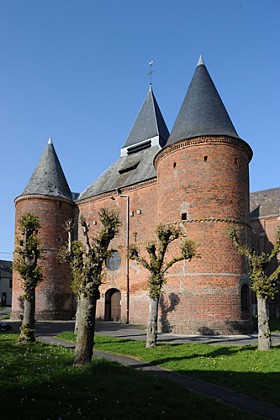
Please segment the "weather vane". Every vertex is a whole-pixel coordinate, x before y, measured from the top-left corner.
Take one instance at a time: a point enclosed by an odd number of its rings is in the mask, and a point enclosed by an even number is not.
[[[150,85],[152,85],[152,75],[154,72],[154,70],[152,68],[154,62],[153,61],[152,59],[149,63],[149,70],[148,74],[150,78]]]

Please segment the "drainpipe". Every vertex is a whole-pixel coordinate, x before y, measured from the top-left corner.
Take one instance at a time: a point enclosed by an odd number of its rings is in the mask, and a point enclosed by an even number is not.
[[[126,200],[126,243],[125,247],[126,251],[126,324],[129,324],[129,312],[130,292],[130,288],[129,269],[129,259],[128,255],[129,245],[129,219],[130,207],[129,196],[124,194],[121,194],[121,190],[118,188],[115,189],[117,196],[127,199]],[[111,197],[112,200],[115,200],[115,198]]]
[[[125,244],[126,252],[126,324],[129,324],[129,306],[130,296],[129,267],[129,259],[128,255],[129,247],[129,202],[129,196],[127,195],[122,194],[118,196],[126,199],[126,246]]]

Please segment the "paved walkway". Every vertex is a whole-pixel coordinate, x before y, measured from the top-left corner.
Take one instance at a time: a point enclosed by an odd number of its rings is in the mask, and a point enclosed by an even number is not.
[[[276,420],[280,420],[280,408],[268,404],[237,393],[226,388],[213,384],[185,375],[163,369],[155,365],[143,362],[133,358],[128,357],[105,352],[101,352],[96,350],[93,355],[128,366],[134,369],[140,369],[150,374],[155,375],[160,378],[175,381],[185,388],[191,391],[223,402],[245,411],[252,415],[259,417]],[[188,336],[165,334],[159,334],[159,341],[177,343],[193,343],[197,342],[202,343],[224,345],[244,345],[257,343],[257,335],[225,336]],[[36,323],[36,335],[43,342],[54,345],[60,345],[71,348],[76,346],[72,343],[66,342],[55,337],[59,333],[63,331],[73,331],[74,327],[74,321],[55,321],[45,322],[41,321]],[[96,335],[110,336],[117,338],[123,338],[135,340],[145,340],[145,332],[144,328],[131,325],[122,324],[115,322],[97,322],[96,327]],[[273,344],[277,345],[280,344],[280,333],[273,335]],[[21,324],[17,321],[8,321],[16,331]]]
[[[243,335],[218,336],[196,335],[180,335],[160,333],[158,336],[158,341],[164,342],[168,342],[176,344],[191,343],[197,343],[221,345],[257,345],[257,334]],[[116,322],[112,322],[96,321],[96,333],[97,335],[136,340],[146,340],[145,327],[138,326],[131,324],[123,324]],[[54,336],[63,331],[73,331],[74,327],[74,321],[38,321],[36,324],[36,333],[38,337],[43,336]],[[280,345],[280,333],[274,334],[272,334],[272,345]],[[20,323],[19,321],[11,320],[2,320],[13,326],[15,330],[19,330]]]
[[[190,391],[195,392],[201,395],[212,398],[242,410],[254,416],[261,418],[265,418],[273,420],[280,420],[280,408],[271,405],[254,399],[242,394],[239,394],[224,387],[203,381],[186,375],[182,375],[159,367],[153,364],[143,362],[131,357],[124,356],[111,353],[94,350],[94,356],[98,357],[124,365],[134,369],[141,370],[160,378],[166,380],[174,381]],[[66,342],[50,335],[48,336],[40,336],[39,339],[47,344],[64,346],[69,348],[73,348],[76,346],[72,343]]]

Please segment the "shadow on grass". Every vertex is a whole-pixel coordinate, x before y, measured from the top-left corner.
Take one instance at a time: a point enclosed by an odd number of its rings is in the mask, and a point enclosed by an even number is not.
[[[167,364],[169,362],[173,362],[173,363],[195,359],[196,360],[199,358],[208,358],[212,360],[219,357],[224,356],[229,356],[238,353],[252,351],[256,352],[256,347],[252,346],[248,346],[246,347],[237,347],[235,348],[223,347],[210,351],[208,351],[205,355],[201,353],[192,353],[191,355],[175,356],[170,357],[158,358],[156,360],[146,363],[141,364],[139,367],[159,366]],[[179,347],[183,345],[177,344],[172,344],[172,347]],[[180,373],[184,372],[181,369]],[[189,375],[189,371],[188,372]]]
[[[126,356],[137,355],[143,360],[136,365],[130,366],[134,369],[152,370],[161,367],[171,370],[182,375],[192,376],[208,382],[220,385],[260,400],[268,402],[279,407],[280,405],[279,395],[280,379],[280,372],[276,370],[279,365],[279,355],[280,346],[272,347],[271,352],[258,352],[256,346],[238,346],[238,347],[199,345],[182,346],[181,344],[174,344],[170,345],[160,343],[156,348],[145,351],[139,347],[139,343],[132,343],[131,340],[118,340],[119,349],[121,349],[121,345],[131,344],[131,347],[127,347],[125,353],[117,348],[109,339],[105,351],[118,352]],[[102,351],[102,344],[97,348]],[[172,347],[174,351],[170,357]]]
[[[216,415],[208,416],[209,403],[200,417],[192,413],[192,408],[188,406],[190,400],[178,392],[185,401],[177,401],[174,395],[176,387],[173,383],[170,403],[170,383],[166,392],[162,382],[151,385],[148,378],[140,372],[101,360],[96,359],[92,365],[83,369],[72,369],[73,352],[69,349],[52,347],[37,343],[28,347],[11,346],[11,336],[1,336],[0,371],[1,397],[7,413],[13,413],[13,416],[3,418],[29,418],[80,418],[79,409],[83,410],[85,418],[98,418],[111,418],[117,412],[117,418],[126,418],[130,412],[132,418],[151,417],[150,407],[146,405],[152,391],[156,394],[152,398],[153,418],[187,418],[179,415],[176,406],[187,411],[190,418],[223,418]],[[279,347],[265,354],[266,373],[256,371],[261,360],[264,364],[263,352],[257,352],[255,347],[221,347],[203,346],[206,352],[194,352],[194,346],[180,346],[192,348],[191,354],[164,356],[165,349],[180,348],[179,345],[160,344],[155,350],[147,350],[146,355],[154,360],[137,364],[137,369],[163,365],[167,369],[169,363],[173,363],[172,371],[183,375],[192,376],[210,382],[224,386],[257,399],[279,406],[280,373],[275,371],[275,365],[279,359]],[[238,354],[247,360],[256,355],[255,364],[249,363],[245,371],[236,371],[229,360],[225,369],[212,367],[222,359]],[[134,347],[140,344],[128,339],[118,340],[118,345],[130,343]],[[170,417],[160,416],[159,407],[164,411],[170,413]],[[112,341],[104,339],[103,343],[112,344],[112,352],[114,352]],[[35,413],[34,417],[27,415],[29,409]],[[38,411],[44,405],[44,415]],[[16,404],[21,412],[16,415]],[[199,368],[197,362],[205,364]],[[201,403],[191,401],[194,406]],[[23,412],[27,417],[20,417]],[[191,361],[187,366],[184,362]],[[110,346],[105,350],[110,351]],[[262,353],[262,358],[258,357]]]
[[[145,418],[162,419],[184,419],[188,417],[194,419],[222,419],[232,417],[238,419],[253,418],[215,401],[204,398],[185,390],[176,384],[161,380],[119,365],[99,359],[95,360],[90,366],[78,369],[72,368],[73,353],[68,349],[47,346],[37,343],[28,347],[13,346],[8,338],[0,343],[0,358],[3,370],[0,377],[1,391],[1,414],[5,420],[12,419],[65,419],[79,419],[84,418],[105,419],[119,419],[126,418],[141,419]]]

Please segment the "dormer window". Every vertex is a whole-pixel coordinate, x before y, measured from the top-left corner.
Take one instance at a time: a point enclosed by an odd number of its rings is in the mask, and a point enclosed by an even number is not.
[[[138,165],[140,161],[138,161],[133,164],[129,166],[124,167],[118,170],[119,174],[121,174],[129,172],[137,168]]]

